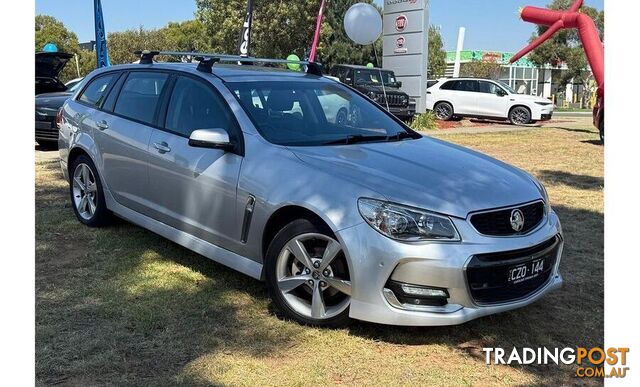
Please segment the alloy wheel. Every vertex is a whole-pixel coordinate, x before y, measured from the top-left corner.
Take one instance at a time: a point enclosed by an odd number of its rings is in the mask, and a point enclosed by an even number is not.
[[[95,177],[90,167],[87,164],[79,163],[74,171],[72,184],[74,205],[79,215],[86,220],[93,218],[97,208],[97,186]]]
[[[331,237],[321,234],[310,233],[295,236],[283,247],[277,258],[276,265],[276,276],[278,288],[283,298],[290,308],[304,317],[319,320],[329,319],[342,313],[350,305],[351,287],[348,265],[340,243]]]
[[[436,117],[440,120],[444,120],[449,119],[452,115],[453,113],[451,108],[449,104],[441,103],[437,105],[435,109],[435,113]]]
[[[523,108],[515,108],[512,112],[512,121],[517,124],[520,125],[524,125],[529,123],[530,119],[530,118],[529,114],[527,110]]]

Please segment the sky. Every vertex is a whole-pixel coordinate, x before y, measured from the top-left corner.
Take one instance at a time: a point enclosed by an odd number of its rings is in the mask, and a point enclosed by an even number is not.
[[[528,5],[543,7],[552,0],[431,0],[430,13],[430,23],[441,27],[446,50],[455,50],[459,27],[466,27],[465,49],[471,49],[497,51],[517,51],[524,46],[534,31],[534,26],[521,21],[518,16],[518,10],[522,7]],[[181,21],[193,19],[195,10],[195,0],[102,0],[106,32],[138,28],[140,26],[147,28],[159,28],[171,21]],[[80,42],[94,40],[93,7],[93,0],[36,0],[36,14],[45,14],[53,16],[60,20],[71,30],[77,34]],[[604,0],[586,0],[584,4],[603,10]],[[374,0],[380,5],[383,0]]]

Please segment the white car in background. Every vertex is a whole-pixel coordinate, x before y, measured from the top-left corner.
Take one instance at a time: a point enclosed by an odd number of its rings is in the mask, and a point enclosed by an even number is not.
[[[441,79],[427,90],[427,109],[432,110],[439,120],[449,120],[455,117],[470,117],[509,120],[515,125],[523,125],[552,119],[554,105],[550,100],[535,96],[519,94],[503,82],[486,79],[466,78],[457,78],[453,79]]]

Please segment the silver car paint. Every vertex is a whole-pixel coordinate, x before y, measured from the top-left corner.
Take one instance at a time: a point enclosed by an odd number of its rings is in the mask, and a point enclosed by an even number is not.
[[[93,159],[101,177],[108,208],[118,215],[203,255],[256,278],[263,278],[263,233],[268,221],[278,210],[291,206],[302,207],[318,215],[333,230],[343,247],[353,278],[350,317],[389,324],[412,325],[433,325],[456,324],[484,315],[520,307],[538,299],[562,283],[556,264],[548,285],[527,299],[501,305],[483,306],[473,305],[464,284],[464,267],[472,255],[487,252],[507,251],[532,246],[562,233],[558,218],[552,211],[540,227],[523,237],[493,238],[480,235],[468,222],[468,214],[475,211],[513,205],[541,199],[543,195],[533,179],[525,172],[473,151],[430,138],[404,142],[324,147],[287,147],[271,144],[261,136],[233,95],[216,76],[197,72],[194,66],[182,64],[135,65],[116,68],[176,70],[198,76],[216,87],[230,106],[243,132],[245,157],[212,149],[188,147],[187,139],[147,126],[132,138],[129,134],[138,124],[96,110],[71,99],[64,106],[65,121],[60,131],[61,165],[66,176],[70,150],[81,149]],[[382,236],[363,221],[356,206],[359,196],[388,200],[450,215],[462,237],[462,243],[401,243]],[[392,272],[397,280],[419,284],[451,287],[451,306],[444,310],[431,309],[416,311],[398,309],[384,296],[383,287]],[[237,76],[222,65],[215,73],[234,81],[283,80],[292,79],[317,82],[334,81],[297,73],[286,73],[282,76],[248,74]],[[241,242],[241,221],[249,194],[257,199],[246,243]],[[172,151],[162,155],[153,145],[165,141]],[[104,119],[110,127],[102,130],[96,126],[97,118]],[[89,79],[110,69],[102,69],[90,74]]]

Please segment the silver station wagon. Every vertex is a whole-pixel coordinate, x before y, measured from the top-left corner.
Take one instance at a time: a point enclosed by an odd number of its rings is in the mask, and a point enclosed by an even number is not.
[[[105,226],[113,214],[167,238],[202,255],[266,283],[272,301],[283,317],[314,326],[342,326],[351,318],[385,324],[419,326],[460,324],[476,318],[528,305],[562,284],[558,269],[564,242],[559,219],[550,207],[545,188],[530,174],[474,151],[416,133],[364,95],[336,81],[323,77],[318,64],[302,62],[307,72],[289,71],[256,63],[268,60],[241,59],[254,65],[238,64],[238,59],[203,54],[198,64],[153,62],[154,53],[144,52],[140,63],[94,70],[62,108],[59,141],[62,170],[70,184],[70,196],[77,219],[88,226]]]

